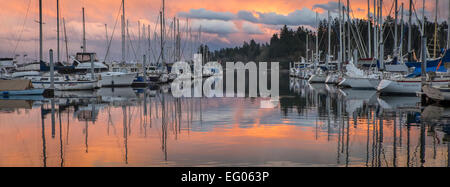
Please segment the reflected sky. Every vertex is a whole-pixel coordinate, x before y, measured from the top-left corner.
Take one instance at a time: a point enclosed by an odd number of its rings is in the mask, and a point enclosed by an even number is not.
[[[449,109],[436,105],[424,107],[422,112],[419,99],[414,97],[379,97],[374,91],[358,90],[342,90],[335,87],[320,84],[311,85],[302,80],[281,78],[281,98],[278,105],[271,108],[260,108],[263,98],[173,98],[167,87],[153,90],[134,90],[130,88],[102,89],[95,92],[78,92],[58,93],[70,99],[42,100],[38,98],[28,98],[36,101],[11,100],[0,100],[0,166],[72,167],[77,166],[275,166],[290,167],[294,166],[373,167],[395,167],[448,166],[449,148],[449,128],[445,125],[450,113]]]

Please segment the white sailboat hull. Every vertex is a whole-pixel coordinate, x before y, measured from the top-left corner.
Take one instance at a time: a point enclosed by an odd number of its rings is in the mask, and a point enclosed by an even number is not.
[[[136,76],[135,74],[121,74],[113,75],[103,74],[101,75],[101,79],[99,82],[102,87],[110,87],[123,86],[123,87],[127,86],[131,86]]]
[[[67,81],[63,82],[54,82],[55,90],[61,91],[65,91],[84,90],[93,90],[98,87],[98,82],[96,81]],[[32,83],[34,88],[41,89],[48,89],[51,87],[51,83],[49,82],[45,82],[33,81]]]
[[[420,80],[416,79],[417,80],[409,80],[411,81],[405,80],[392,81],[390,80],[382,80],[379,85],[377,89],[380,93],[384,93],[389,94],[387,93],[396,94],[415,94],[419,92],[421,92],[422,88],[421,89],[422,84]],[[450,80],[443,80],[441,81],[437,81],[433,82],[433,85],[441,86],[442,85],[448,85],[450,81]]]
[[[356,89],[377,89],[378,85],[379,85],[380,81],[379,79],[369,78],[357,78],[347,77],[338,85],[343,86],[350,87]]]

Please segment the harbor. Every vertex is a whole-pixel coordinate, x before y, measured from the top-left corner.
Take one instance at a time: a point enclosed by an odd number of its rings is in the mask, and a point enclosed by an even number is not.
[[[11,44],[4,44],[14,53],[6,53],[0,47],[0,54],[14,54],[0,58],[0,167],[450,167],[450,44],[450,3],[441,1],[385,0],[360,0],[339,0],[299,7],[287,14],[260,10],[215,10],[180,7],[175,1],[159,0],[140,4],[129,0],[111,1],[109,9],[98,10],[98,3],[81,1],[75,3],[81,9],[69,12],[70,2],[55,0],[51,2],[42,0],[30,0],[22,26],[12,29],[22,28]],[[34,36],[22,37],[22,32],[34,33]],[[28,22],[33,22],[33,27],[26,27]]]
[[[364,90],[342,89],[331,85],[319,84],[310,84],[304,80],[287,77],[283,73],[280,102],[270,108],[260,108],[262,98],[174,98],[170,93],[170,88],[162,87],[157,89],[103,88],[97,91],[65,92],[68,98],[48,99],[37,97],[0,99],[0,129],[2,140],[0,144],[3,148],[0,152],[2,166],[76,167],[109,166],[157,166],[161,167],[174,166],[206,166],[211,167],[234,166],[283,167],[287,166],[306,167],[318,166],[335,167],[447,167],[450,154],[448,122],[450,118],[447,106],[437,105],[421,106],[420,98],[412,96],[378,96],[375,90]]]

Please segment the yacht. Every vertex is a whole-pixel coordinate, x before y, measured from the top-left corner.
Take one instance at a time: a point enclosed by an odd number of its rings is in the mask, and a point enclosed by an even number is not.
[[[389,79],[382,80],[377,88],[377,89],[380,93],[393,94],[415,94],[421,92],[422,88],[422,78],[420,77],[416,77],[412,78],[401,76],[397,76]],[[437,77],[432,81],[433,85],[438,86],[448,85],[450,82],[450,78],[446,75],[441,75]]]
[[[146,69],[147,76],[150,82],[153,83],[168,83],[169,81],[169,75],[166,67],[165,69],[164,66],[150,66],[146,68],[147,70]]]
[[[376,72],[364,72],[363,70],[359,69],[354,65],[352,61],[350,61],[348,65],[346,67],[347,71],[341,82],[340,81],[339,86],[346,87],[350,87],[356,89],[371,89],[375,90],[378,86],[381,80],[381,76],[380,73]]]
[[[405,76],[401,74],[393,74],[388,78],[381,81],[377,89],[380,93],[391,94],[415,94],[421,92],[422,88],[421,67],[422,63],[418,62],[411,62],[405,64],[409,67],[414,68],[414,72],[412,74]],[[450,57],[450,52],[446,52],[446,54],[442,58],[427,60],[427,72],[436,72],[434,77],[431,81],[434,86],[439,86],[448,85],[450,82],[450,74],[448,74],[444,64],[448,62]],[[438,65],[442,62],[442,66]]]
[[[91,57],[94,58],[94,71],[99,81],[99,84],[103,87],[127,87],[132,85],[134,80],[136,76],[136,73],[127,73],[127,69],[119,69],[115,68],[115,71],[109,71],[109,68],[105,64],[98,62],[97,58],[95,53],[78,53],[75,58],[75,62],[79,63],[75,68],[77,72],[84,73],[87,75],[93,70],[91,70],[92,66]]]
[[[97,80],[85,79],[87,78],[81,77],[71,77],[67,75],[63,76],[59,75],[55,75],[54,80],[54,86],[55,90],[62,91],[84,90],[93,90],[100,87],[100,86]],[[51,85],[51,83],[50,76],[32,76],[34,77],[29,77],[29,78],[32,82],[33,87],[39,89],[50,89]]]

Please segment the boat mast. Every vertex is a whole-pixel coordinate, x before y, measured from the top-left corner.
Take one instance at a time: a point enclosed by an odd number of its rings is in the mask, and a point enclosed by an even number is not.
[[[422,19],[421,38],[424,39],[425,35],[425,9],[426,4],[425,0],[423,0],[423,12]],[[426,53],[423,53],[421,54],[426,56],[420,58],[425,59],[426,59],[428,52],[428,50],[427,49],[423,49],[422,51],[426,51]],[[423,47],[427,48],[426,42],[425,45]]]
[[[82,15],[83,15],[82,17],[83,21],[82,19],[83,23],[83,48],[82,46],[83,50],[83,53],[86,53],[86,42],[85,27],[85,10],[83,6],[82,11]]]
[[[160,13],[160,22],[161,26],[160,24],[161,29],[160,40],[161,54],[162,64],[164,64],[164,42],[163,29],[164,31],[163,26],[163,14],[161,10]]]
[[[378,22],[379,22],[378,13],[379,9],[378,5],[378,1],[376,0],[374,0],[374,9],[373,13],[374,17],[374,26],[373,33],[374,41],[373,45],[374,49],[374,59],[378,59],[378,25],[379,27]]]
[[[319,20],[318,16],[319,16],[318,12],[316,12],[316,22],[317,28],[316,43],[316,52],[315,56],[316,60],[315,58],[316,64],[316,68],[319,64],[320,59],[319,54],[319,23],[318,18]]]
[[[39,33],[40,31],[39,44],[40,47],[39,52],[40,50],[39,55],[40,62],[43,62],[43,26],[42,9],[42,0],[39,0]]]
[[[106,48],[108,48],[109,44],[108,30],[107,25],[108,24],[105,24],[105,28],[106,40]],[[105,60],[106,62],[106,59]]]
[[[423,8],[422,23],[422,29],[421,27],[422,33],[422,37],[426,36],[425,35],[425,7],[426,3],[425,0],[423,0]]]
[[[408,27],[408,61],[412,61],[412,10],[413,0],[410,0],[409,9],[409,18],[408,23],[409,21],[408,25],[409,29]]]
[[[398,56],[398,0],[395,0],[395,20],[394,27],[395,25],[394,34],[394,58],[397,58]]]
[[[400,43],[399,48],[399,52],[400,62],[403,64],[404,61],[403,54],[404,32],[404,3],[402,3],[401,6],[401,27],[400,31],[401,29]]]
[[[148,33],[148,37],[147,35],[148,39],[148,55],[149,65],[151,61],[151,59],[150,61],[151,47],[151,27],[152,26],[148,25],[147,31]]]
[[[181,39],[180,30],[179,19],[177,19],[177,61],[181,61],[182,52],[181,49]]]
[[[347,13],[348,29],[347,33],[348,41],[348,57],[350,58],[352,56],[351,39],[351,25],[352,21],[351,23],[350,12],[350,2],[351,1],[347,0]],[[354,60],[356,60],[355,58]]]
[[[306,35],[306,62],[309,62],[309,31]]]
[[[347,50],[346,43],[346,36],[345,32],[346,34],[345,21],[345,7],[343,4],[340,9],[341,9],[342,13],[342,19],[341,19],[344,24],[342,26],[342,31],[343,29],[342,36],[342,41],[343,39],[342,43],[343,49],[342,53],[343,55],[343,60],[345,61],[349,60],[347,59],[347,55],[346,48]]]
[[[59,10],[60,6],[59,4],[59,0],[57,0],[57,62],[58,62],[62,61],[60,59],[60,20],[59,22],[60,18],[60,15]]]
[[[145,24],[142,24],[142,31],[141,35],[142,34],[141,38],[142,42],[140,46],[141,46],[141,50],[139,51],[141,51],[141,55],[146,55],[145,45],[146,37],[146,28]],[[143,48],[142,46],[143,44]]]
[[[122,63],[125,63],[125,59],[126,51],[125,47],[126,43],[125,32],[125,0],[122,0],[122,26],[121,30],[122,28],[122,34],[121,32],[122,36]]]
[[[383,10],[383,0],[381,0],[379,1],[380,7],[379,6],[380,16],[380,58],[379,56],[380,62],[380,66],[383,71],[384,69],[384,38],[383,33],[384,35],[384,29]]]
[[[173,30],[173,57],[174,61],[177,61],[177,40],[176,25],[176,17],[174,17],[173,20],[173,28],[172,26]]]
[[[437,16],[438,18],[438,0],[436,0],[436,4],[435,8],[436,6],[435,15],[435,26],[434,41],[434,58],[436,58],[437,52],[437,41],[438,27],[437,18],[438,20]]]
[[[163,66],[165,66],[165,62],[164,49],[164,43],[165,27],[165,0],[162,0],[162,11],[160,12],[160,16],[161,38],[161,57]]]
[[[140,20],[138,20],[138,41],[137,54],[139,58],[138,59],[141,57],[141,27]]]
[[[368,2],[368,50],[369,58],[373,57],[372,56],[372,52],[370,51],[372,51],[371,46],[372,48],[371,43],[371,28],[372,26],[370,12],[370,0],[366,1]]]
[[[340,70],[343,68],[341,68],[342,66],[344,57],[343,56],[343,46],[342,29],[342,18],[341,11],[342,13],[341,4],[341,0],[339,0],[338,4],[339,14],[339,49],[340,47],[339,56],[339,65],[338,69]]]
[[[331,58],[331,18],[330,11],[328,11],[328,52],[326,64],[327,68],[328,68]]]
[[[64,35],[65,39],[66,55],[66,63],[69,63],[69,59],[68,44],[67,35],[65,23],[65,19],[63,18]]]
[[[129,61],[130,57],[130,53],[131,54],[130,50],[131,40],[129,32],[129,21],[127,18],[126,23],[126,41],[129,41],[125,44],[127,44],[126,46],[127,48],[126,53],[126,57]]]
[[[449,49],[450,47],[450,11],[449,13],[447,23],[448,27],[448,31],[447,29],[448,32],[447,41],[447,49]],[[449,4],[449,8],[448,6],[449,9],[447,10],[450,10],[450,1]]]

